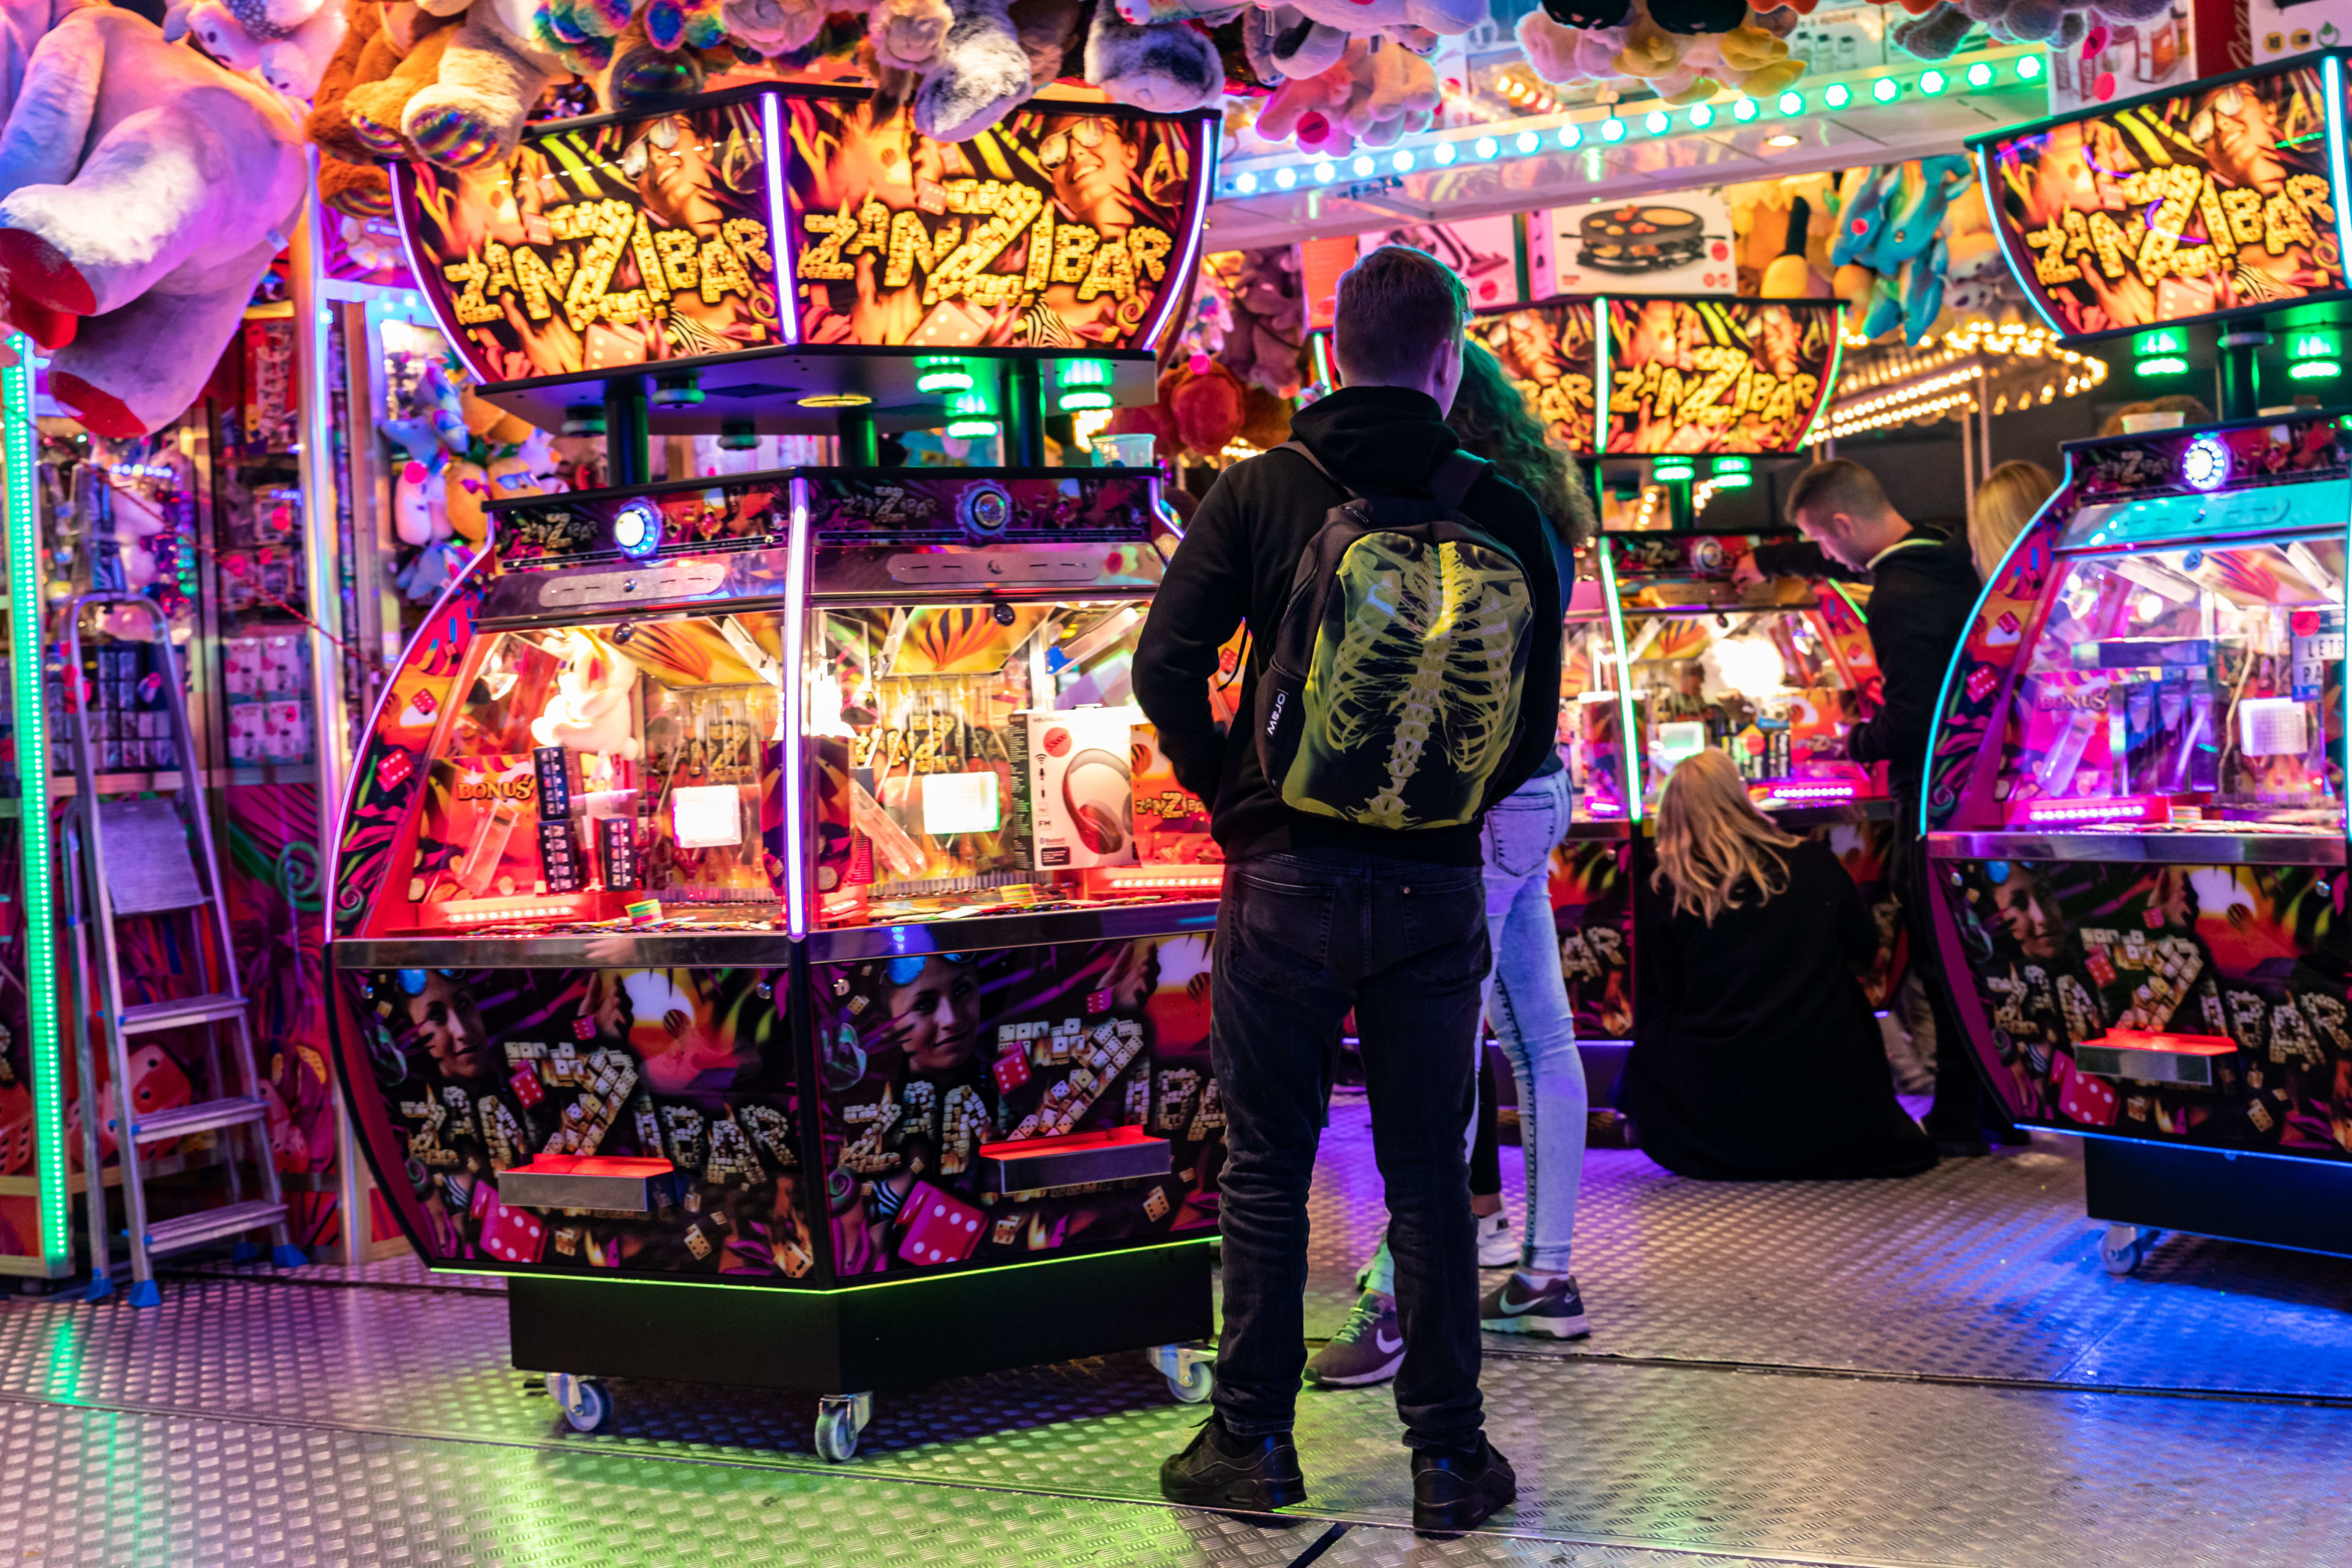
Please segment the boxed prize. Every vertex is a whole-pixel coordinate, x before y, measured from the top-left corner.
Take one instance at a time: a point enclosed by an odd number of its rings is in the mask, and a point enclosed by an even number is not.
[[[1159,745],[1155,726],[1138,722],[1130,728],[1133,814],[1138,861],[1142,864],[1181,865],[1221,862],[1222,855],[1210,834],[1210,814],[1204,804],[1178,782],[1171,763]]]
[[[1014,715],[1012,727],[1015,850],[1038,870],[1134,865],[1138,863],[1129,731],[1141,715],[1133,706],[1024,711]]]

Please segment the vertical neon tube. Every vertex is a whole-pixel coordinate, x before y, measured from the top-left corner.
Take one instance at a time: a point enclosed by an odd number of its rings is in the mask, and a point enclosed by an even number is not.
[[[0,372],[0,420],[5,420],[5,531],[16,755],[20,794],[22,902],[26,938],[26,1047],[31,1071],[41,1257],[51,1277],[71,1272],[72,1253],[57,990],[53,833],[47,796],[48,741],[42,675],[42,567],[39,556],[32,344],[25,335],[11,333],[5,342],[15,362]]]
[[[809,934],[808,894],[814,869],[806,864],[806,808],[805,769],[810,763],[803,731],[805,692],[804,647],[807,621],[807,569],[812,542],[809,535],[810,481],[797,475],[790,481],[791,514],[782,639],[782,686],[781,706],[786,752],[782,770],[784,805],[787,936],[796,942]]]
[[[782,136],[779,94],[772,90],[762,98],[761,105],[762,132],[765,142],[765,179],[770,217],[770,237],[775,273],[779,325],[784,343],[798,345],[800,335],[793,242],[795,232],[786,197],[784,172],[787,144]]]
[[[2352,211],[2347,211],[2347,200],[2352,197],[2352,177],[2347,177],[2347,158],[2345,142],[2347,127],[2342,57],[2330,52],[2322,62],[2331,194],[2339,236],[2339,255],[2352,264]]]
[[[1630,824],[1642,820],[1643,803],[1643,766],[1642,738],[1636,733],[1634,709],[1630,689],[1631,672],[1630,650],[1611,547],[1605,535],[1598,541],[1595,552],[1600,563],[1603,592],[1613,645],[1612,657],[1618,669],[1618,689],[1627,818]]]
[[[1609,332],[1609,300],[1603,296],[1595,299],[1593,331],[1595,374],[1594,382],[1595,409],[1592,450],[1597,457],[1606,456],[1610,424],[1611,382],[1611,358]]]
[[[1832,346],[1831,359],[1822,374],[1816,401],[1804,428],[1791,449],[1801,451],[1811,444],[1814,431],[1822,424],[1837,378],[1842,369],[1843,347],[1843,307],[1830,312]]]

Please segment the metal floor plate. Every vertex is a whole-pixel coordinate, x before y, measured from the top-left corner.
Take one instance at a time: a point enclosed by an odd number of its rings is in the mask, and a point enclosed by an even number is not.
[[[30,1297],[0,1301],[0,1562],[632,1564],[641,1563],[1177,1563],[1398,1565],[1697,1568],[1709,1563],[2278,1565],[2352,1562],[2352,1412],[2307,1396],[2352,1397],[2352,1327],[2340,1310],[2352,1264],[2222,1243],[2168,1238],[2134,1279],[2104,1274],[2067,1143],[2053,1142],[1901,1183],[1716,1185],[1670,1177],[1635,1152],[1593,1152],[1580,1213],[1578,1264],[1596,1331],[1580,1345],[1489,1338],[1489,1431],[1520,1469],[1521,1503],[1482,1531],[1449,1543],[1412,1536],[1406,1461],[1386,1390],[1302,1394],[1298,1438],[1310,1489],[1301,1524],[1278,1531],[1160,1505],[1155,1471],[1198,1421],[1134,1355],[1008,1372],[878,1398],[858,1458],[827,1468],[813,1455],[814,1401],[716,1385],[616,1384],[614,1424],[592,1437],[569,1432],[537,1382],[508,1366],[504,1302],[493,1281],[426,1275],[411,1261],[297,1275],[327,1289],[292,1289],[266,1269],[174,1275],[157,1310]],[[1335,1325],[1380,1220],[1362,1108],[1341,1103],[1314,1194],[1314,1323]],[[2126,1393],[2131,1387],[2230,1391],[2227,1398]],[[1516,1215],[1517,1151],[1504,1151]]]

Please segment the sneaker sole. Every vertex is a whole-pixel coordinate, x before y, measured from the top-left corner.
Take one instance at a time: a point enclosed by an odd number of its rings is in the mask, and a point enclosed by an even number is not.
[[[1401,1367],[1403,1355],[1402,1351],[1395,1358],[1374,1370],[1360,1373],[1335,1375],[1320,1373],[1310,1368],[1306,1374],[1310,1384],[1320,1387],[1344,1388],[1366,1386],[1392,1380]]]
[[[1162,1493],[1165,1500],[1183,1506],[1213,1510],[1260,1512],[1304,1502],[1307,1496],[1303,1482],[1272,1487],[1256,1481],[1240,1481],[1198,1488],[1171,1487],[1163,1481]]]
[[[1589,1316],[1583,1315],[1570,1318],[1536,1316],[1532,1314],[1517,1314],[1504,1318],[1482,1320],[1481,1327],[1489,1332],[1551,1337],[1564,1340],[1587,1338],[1590,1334]]]

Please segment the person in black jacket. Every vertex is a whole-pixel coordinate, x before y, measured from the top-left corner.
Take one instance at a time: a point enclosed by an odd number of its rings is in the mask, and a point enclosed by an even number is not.
[[[1937,1087],[1925,1128],[1945,1155],[1983,1154],[1989,1128],[2006,1140],[2020,1136],[1987,1092],[1937,972],[1926,858],[1918,835],[1925,764],[1943,680],[1974,611],[1981,589],[1967,542],[1914,528],[1894,507],[1873,473],[1851,459],[1833,459],[1810,466],[1793,481],[1785,513],[1809,543],[1761,546],[1738,564],[1734,579],[1746,584],[1770,574],[1859,577],[1873,584],[1865,618],[1883,686],[1879,710],[1854,725],[1848,737],[1848,757],[1864,765],[1885,762],[1896,808],[1894,880],[1901,890],[1911,963],[1920,974],[1937,1033]]]
[[[1206,800],[1226,862],[1213,971],[1212,1054],[1228,1126],[1221,1189],[1224,1311],[1213,1415],[1190,1447],[1162,1467],[1162,1493],[1178,1503],[1264,1510],[1304,1497],[1290,1433],[1302,1366],[1307,1192],[1326,1102],[1326,1061],[1354,1009],[1388,1204],[1404,1358],[1394,1388],[1412,1458],[1416,1529],[1464,1531],[1514,1500],[1515,1476],[1483,1435],[1477,1277],[1464,1142],[1475,1099],[1475,1041],[1488,956],[1480,820],[1407,831],[1295,810],[1267,781],[1248,724],[1228,737],[1213,721],[1207,696],[1222,645],[1244,623],[1252,633],[1238,710],[1250,716],[1300,561],[1331,510],[1358,495],[1425,497],[1459,443],[1444,420],[1460,383],[1468,293],[1458,276],[1422,251],[1381,247],[1341,277],[1333,345],[1347,385],[1294,416],[1291,435],[1313,458],[1282,449],[1236,464],[1203,497],[1153,604],[1133,662],[1135,692],[1182,784]],[[1522,563],[1530,629],[1516,732],[1482,799],[1497,802],[1531,776],[1551,751],[1559,693],[1562,603],[1545,523],[1528,495],[1487,467],[1458,505]],[[1450,766],[1446,747],[1422,747],[1419,767]]]
[[[1756,809],[1727,753],[1708,749],[1681,762],[1669,778],[1657,813],[1657,869],[1636,891],[1645,906],[1636,955],[1645,998],[1622,1089],[1646,1154],[1675,1173],[1711,1181],[1909,1176],[1936,1164],[1935,1149],[1897,1102],[1881,1037],[1854,973],[1874,961],[1879,941],[1851,879],[1826,844],[1785,833]]]

